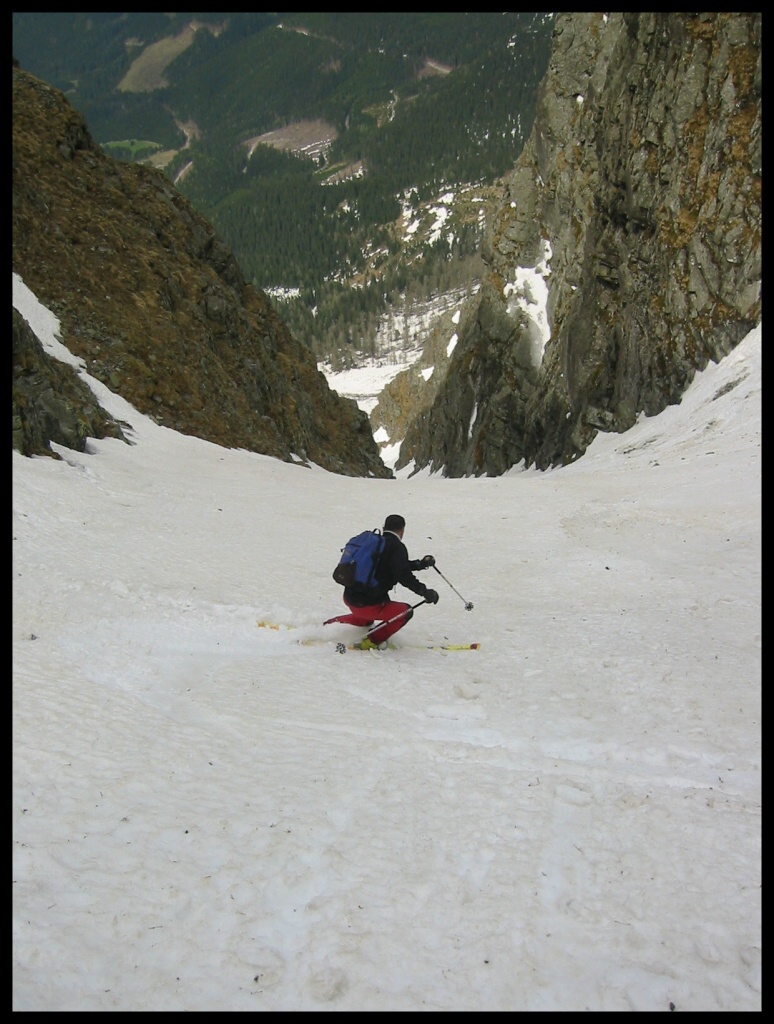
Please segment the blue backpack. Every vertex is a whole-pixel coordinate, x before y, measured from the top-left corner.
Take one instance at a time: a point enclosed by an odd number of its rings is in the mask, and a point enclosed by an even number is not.
[[[363,532],[351,538],[342,550],[341,558],[333,573],[333,579],[338,583],[348,588],[370,588],[374,580],[374,572],[385,543],[384,538],[379,530]]]

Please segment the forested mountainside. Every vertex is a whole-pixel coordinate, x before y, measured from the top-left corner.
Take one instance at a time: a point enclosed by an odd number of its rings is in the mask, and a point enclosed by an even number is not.
[[[17,67],[13,67],[12,199],[12,269],[61,323],[62,341],[92,375],[161,425],[226,446],[263,453],[290,462],[313,463],[343,475],[391,477],[378,454],[368,419],[355,403],[332,392],[308,349],[292,337],[264,293],[246,283],[233,255],[209,224],[158,170],[113,160],[94,143],[82,118],[59,91]],[[125,430],[100,411],[79,377],[45,353],[20,317],[13,317],[13,444],[25,454],[51,454],[50,441],[84,450],[88,436],[125,436]]]
[[[553,16],[545,13],[281,13],[15,13],[13,50],[22,67],[61,90],[84,117],[94,138],[111,154],[127,160],[148,160],[160,167],[231,248],[247,280],[269,291],[293,333],[319,356],[340,359],[373,349],[379,318],[391,308],[462,284],[478,271],[474,257],[482,241],[481,205],[494,181],[511,170],[530,131],[538,87],[549,60]],[[435,229],[439,196],[452,194],[442,231]]]
[[[641,413],[652,416],[678,401],[697,370],[725,356],[761,320],[762,198],[762,26],[760,13],[566,14],[557,18],[550,67],[541,88],[532,134],[488,224],[483,254],[487,267],[476,309],[468,311],[445,379],[430,407],[412,420],[396,466],[428,467],[452,476],[500,474],[519,463],[544,469],[578,459],[598,431],[627,431]],[[530,313],[537,300],[520,285],[520,267],[538,271],[548,286],[547,314],[552,336],[543,346]]]

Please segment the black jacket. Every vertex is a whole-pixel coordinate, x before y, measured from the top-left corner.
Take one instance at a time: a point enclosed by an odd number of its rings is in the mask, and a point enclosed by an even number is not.
[[[412,572],[427,568],[418,560],[409,560],[407,549],[400,538],[392,532],[384,531],[385,545],[377,563],[374,575],[375,579],[374,585],[369,590],[361,586],[344,588],[344,599],[350,605],[361,607],[380,603],[388,598],[389,591],[399,583],[423,598],[427,595],[429,589],[414,576]]]

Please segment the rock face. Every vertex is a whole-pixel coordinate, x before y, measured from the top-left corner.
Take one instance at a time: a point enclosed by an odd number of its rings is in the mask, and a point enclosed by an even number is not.
[[[52,441],[77,451],[85,451],[88,437],[101,438],[108,436],[125,439],[121,426],[100,407],[94,395],[73,368],[47,355],[38,339],[22,316],[13,308],[12,332],[13,402],[13,447],[25,455],[54,455],[51,445]]]
[[[533,132],[506,187],[502,202],[489,221],[484,256],[488,269],[477,305],[431,408],[415,418],[402,445],[398,468],[414,463],[451,476],[499,475],[520,462],[542,469],[569,463],[581,455],[598,431],[625,431],[641,412],[652,416],[678,401],[697,370],[724,357],[761,319],[761,13],[658,14],[654,13],[561,14],[556,21],[550,67],[542,85]],[[515,268],[539,268],[545,260],[551,337],[544,349],[536,344],[535,326],[514,296]]]
[[[476,304],[471,305],[471,296],[458,295],[458,301],[449,303],[449,308],[434,319],[426,335],[421,355],[417,361],[399,373],[384,387],[370,416],[372,428],[375,434],[388,437],[387,445],[404,438],[411,422],[420,412],[430,408],[446,376],[460,332],[464,334],[466,327],[464,319],[460,322],[463,311],[476,308]]]
[[[13,269],[60,321],[63,343],[86,363],[87,372],[162,425],[229,447],[238,447],[294,462],[301,460],[347,476],[392,477],[380,458],[367,415],[331,390],[309,350],[294,340],[263,292],[247,285],[233,257],[211,229],[161,173],[143,166],[122,164],[106,156],[93,142],[83,121],[59,92],[15,66],[13,70]],[[14,446],[27,453],[47,447],[47,441],[73,437],[72,428],[115,431],[107,415],[85,410],[44,352],[23,341],[23,327],[14,325]],[[48,396],[46,410],[35,407],[44,393]]]

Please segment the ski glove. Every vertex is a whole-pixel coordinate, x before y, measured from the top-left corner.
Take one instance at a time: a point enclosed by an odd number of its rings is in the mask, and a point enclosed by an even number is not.
[[[430,604],[437,604],[439,599],[438,593],[434,590],[428,589],[424,596],[425,601]]]
[[[431,567],[435,565],[435,558],[431,555],[426,555],[420,560],[423,568]]]

